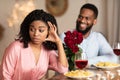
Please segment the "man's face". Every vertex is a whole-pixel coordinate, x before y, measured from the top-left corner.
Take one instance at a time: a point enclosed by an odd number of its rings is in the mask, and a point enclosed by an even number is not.
[[[96,22],[95,15],[94,17],[94,12],[92,10],[84,8],[84,9],[81,10],[76,22],[76,28],[78,31],[83,33],[83,35],[90,31],[92,27]]]

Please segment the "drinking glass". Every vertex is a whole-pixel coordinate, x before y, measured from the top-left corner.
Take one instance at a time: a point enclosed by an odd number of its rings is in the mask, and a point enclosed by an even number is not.
[[[87,65],[88,63],[88,59],[86,53],[79,53],[81,54],[77,54],[75,57],[75,63],[76,67],[80,69],[84,69]]]
[[[114,53],[118,56],[120,56],[120,42],[114,42],[113,45],[113,49]]]

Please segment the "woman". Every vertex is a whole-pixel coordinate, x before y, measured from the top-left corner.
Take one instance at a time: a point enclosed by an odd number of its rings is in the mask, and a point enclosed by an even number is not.
[[[48,69],[51,69],[56,71],[60,73],[64,73],[64,72],[68,71],[68,65],[66,57],[62,43],[57,33],[57,24],[55,19],[51,14],[47,13],[42,10],[39,10],[37,9],[28,14],[25,18],[21,25],[20,31],[17,39],[8,46],[5,51],[2,62],[2,79],[5,80],[37,80],[42,78],[46,73]]]

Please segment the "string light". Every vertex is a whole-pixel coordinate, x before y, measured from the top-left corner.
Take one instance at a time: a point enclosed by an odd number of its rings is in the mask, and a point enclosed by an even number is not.
[[[33,0],[17,0],[13,8],[12,13],[7,20],[9,27],[11,27],[19,25],[21,22],[25,17],[28,13],[35,9],[35,5]]]

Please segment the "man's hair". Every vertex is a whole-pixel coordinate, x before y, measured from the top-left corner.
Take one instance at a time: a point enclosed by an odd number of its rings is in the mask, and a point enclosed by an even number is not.
[[[98,14],[98,10],[96,6],[90,3],[88,3],[84,4],[81,8],[80,11],[85,8],[88,9],[89,9],[93,11],[95,15],[95,20],[97,18]]]

